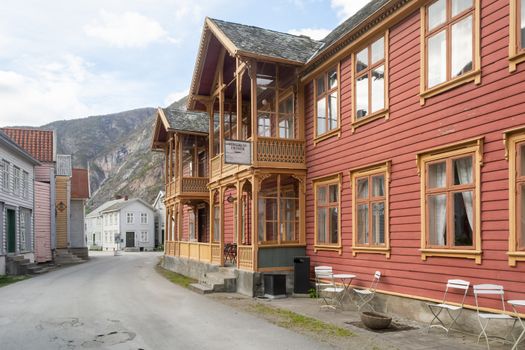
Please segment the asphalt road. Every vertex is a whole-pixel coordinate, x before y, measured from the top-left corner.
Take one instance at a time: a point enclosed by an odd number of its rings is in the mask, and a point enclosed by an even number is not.
[[[301,335],[276,326],[264,320],[232,309],[225,305],[172,284],[154,271],[154,267],[160,255],[156,253],[126,253],[120,257],[99,253],[86,263],[61,269],[1,288],[0,293],[0,350],[38,349],[137,349],[151,350],[170,349],[301,349],[327,349],[327,347]]]

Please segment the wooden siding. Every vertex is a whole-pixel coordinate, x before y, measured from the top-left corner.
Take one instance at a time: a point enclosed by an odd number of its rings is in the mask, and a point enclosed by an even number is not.
[[[54,163],[42,163],[42,165],[35,166],[35,181],[48,182],[48,184],[51,180],[51,176],[53,176],[54,172]]]
[[[38,262],[44,262],[52,260],[51,245],[51,191],[49,183],[39,182],[35,182],[35,208],[34,212],[35,244],[35,260]]]
[[[357,274],[356,285],[368,285],[375,270],[381,270],[383,277],[379,286],[380,290],[427,298],[442,298],[445,281],[450,278],[462,278],[474,283],[498,283],[505,287],[508,299],[525,299],[525,263],[519,261],[516,267],[509,267],[507,254],[508,244],[508,166],[502,141],[503,130],[525,125],[525,64],[518,65],[517,72],[509,73],[508,50],[509,1],[482,0],[481,59],[482,76],[480,85],[469,83],[428,99],[423,107],[419,101],[420,50],[420,16],[418,10],[390,29],[389,58],[389,77],[390,115],[388,120],[380,119],[368,123],[351,133],[351,62],[349,57],[341,61],[341,138],[334,137],[313,145],[313,88],[311,82],[305,86],[305,100],[308,177],[306,219],[307,252],[312,258],[312,265],[332,265],[337,272],[349,272]],[[474,260],[459,258],[431,257],[422,262],[420,251],[421,228],[420,215],[420,180],[416,165],[416,154],[427,149],[465,140],[476,137],[484,137],[483,165],[481,169],[481,213],[482,263],[478,266]],[[352,196],[348,170],[391,159],[390,208],[390,232],[391,256],[388,260],[384,255],[362,253],[352,256]],[[343,172],[341,213],[343,253],[325,251],[314,252],[314,208],[312,188],[312,178]],[[473,305],[473,299],[469,296],[467,303]]]
[[[5,191],[0,184],[0,202],[4,204],[3,207],[3,219],[0,223],[0,255],[7,253],[7,232],[5,214],[5,209],[11,209],[16,211],[16,250],[18,254],[20,250],[19,218],[20,208],[25,208],[33,211],[34,191],[34,166],[16,154],[7,149],[0,147],[0,161],[5,160],[10,163],[9,188]],[[13,166],[19,167],[22,171],[26,171],[29,175],[28,180],[28,194],[26,198],[19,194],[14,193],[14,185]]]
[[[56,176],[56,203],[55,207],[56,213],[56,248],[63,249],[68,247],[68,226],[69,200],[68,196],[69,180],[69,176]],[[62,209],[60,211],[61,203],[63,204]]]
[[[234,233],[234,203],[229,203],[227,200],[228,196],[236,197],[236,190],[233,188],[228,188],[224,194],[224,202],[223,206],[224,210],[224,243],[235,243],[234,238],[235,240]]]

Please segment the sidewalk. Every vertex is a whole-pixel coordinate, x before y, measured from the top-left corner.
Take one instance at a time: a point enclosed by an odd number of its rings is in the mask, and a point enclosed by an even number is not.
[[[448,337],[444,331],[434,328],[427,335],[427,328],[425,324],[394,317],[392,327],[384,331],[372,331],[367,329],[361,324],[359,314],[351,304],[345,304],[345,311],[339,310],[335,311],[325,309],[321,310],[319,300],[315,299],[296,297],[288,297],[283,299],[265,300],[254,299],[234,294],[210,294],[214,299],[255,314],[253,306],[259,304],[290,311],[301,315],[310,317],[348,330],[355,335],[334,339],[317,339],[331,344],[334,348],[345,349],[368,349],[372,350],[387,349],[412,350],[427,349],[487,349],[484,337],[477,345],[477,335],[467,334],[452,331]],[[512,348],[509,344],[504,345],[500,342],[492,341],[489,348],[496,350]],[[308,332],[301,332],[308,336],[316,338],[315,334],[308,334]],[[525,343],[521,343],[518,349],[525,349]]]

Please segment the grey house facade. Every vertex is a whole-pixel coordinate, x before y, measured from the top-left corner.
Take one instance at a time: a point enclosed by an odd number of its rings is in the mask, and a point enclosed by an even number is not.
[[[35,260],[34,245],[34,167],[40,163],[20,147],[4,133],[0,130],[0,275],[5,274],[8,257],[22,256],[32,262]]]

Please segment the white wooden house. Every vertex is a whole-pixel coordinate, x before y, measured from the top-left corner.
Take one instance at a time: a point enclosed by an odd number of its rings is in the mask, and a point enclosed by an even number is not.
[[[0,130],[0,274],[6,274],[6,261],[8,257],[22,256],[33,263],[35,259],[34,246],[33,214],[34,210],[34,166],[41,164],[25,151],[4,133]]]
[[[160,246],[164,244],[165,220],[166,211],[164,202],[165,196],[165,192],[160,190],[153,204],[153,208],[155,209],[155,245],[156,247]]]
[[[104,250],[115,250],[120,249],[146,251],[154,250],[155,244],[155,233],[154,222],[155,212],[154,208],[144,201],[140,199],[123,199],[107,202],[95,210],[87,216],[87,229],[86,233],[89,244],[93,246],[93,242]]]

